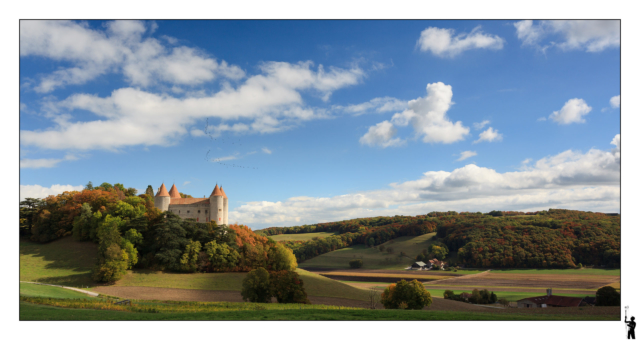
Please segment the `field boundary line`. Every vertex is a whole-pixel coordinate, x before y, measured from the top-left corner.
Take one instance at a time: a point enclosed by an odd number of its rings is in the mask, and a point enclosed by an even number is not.
[[[26,283],[40,285],[44,285],[49,286],[58,287],[75,291],[87,294],[88,295],[95,297],[99,296],[99,293],[97,293],[77,288],[65,286],[49,284],[36,282],[22,281],[19,282],[22,283]]]
[[[488,274],[491,270],[492,269],[489,269],[480,273],[473,274],[461,276],[458,276],[444,279],[431,281],[427,284],[429,285],[433,285],[431,284],[439,283],[443,281],[454,279],[459,279],[471,277]]]

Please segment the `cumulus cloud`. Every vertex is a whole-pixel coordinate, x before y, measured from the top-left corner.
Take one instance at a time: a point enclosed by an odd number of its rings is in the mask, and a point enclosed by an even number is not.
[[[488,124],[491,122],[489,120],[485,120],[479,123],[473,123],[473,125],[474,129],[479,130],[483,128]]]
[[[464,151],[460,153],[460,157],[456,160],[458,161],[461,161],[466,159],[477,155],[477,152],[473,151]]]
[[[380,146],[384,148],[392,146],[402,146],[405,142],[399,138],[392,138],[397,134],[397,129],[388,121],[384,121],[382,122],[370,127],[367,133],[360,138],[359,142],[364,145],[375,146]]]
[[[363,114],[375,112],[376,113],[382,113],[403,110],[407,108],[407,101],[400,100],[396,98],[390,97],[377,97],[367,102],[345,106],[339,106],[337,105],[333,106],[333,110],[338,110],[358,116]]]
[[[610,106],[613,108],[619,108],[620,106],[620,95],[616,96],[615,96],[610,99]]]
[[[246,203],[230,212],[230,218],[257,228],[275,225],[294,225],[342,220],[359,217],[425,214],[431,211],[490,211],[495,209],[504,210],[532,211],[561,208],[609,212],[620,212],[620,138],[618,134],[611,143],[615,148],[607,151],[592,149],[585,153],[571,150],[523,164],[528,166],[518,171],[501,173],[493,169],[470,164],[452,171],[427,171],[417,180],[398,183],[392,183],[385,189],[327,197],[293,197],[283,201],[272,202],[266,201]]]
[[[70,68],[62,68],[42,77],[34,90],[45,93],[67,85],[80,85],[108,73],[121,73],[131,85],[146,87],[162,82],[181,85],[195,85],[211,81],[219,77],[235,80],[243,78],[246,74],[238,66],[230,65],[223,61],[219,61],[203,52],[186,46],[165,46],[161,40],[144,36],[152,33],[154,25],[138,21],[127,20],[107,22],[104,29],[92,29],[87,23],[57,20],[29,20],[20,22],[20,57],[32,56],[43,57],[71,64]],[[178,41],[168,40],[171,45]]]
[[[455,30],[435,27],[430,27],[422,31],[420,37],[417,42],[417,46],[424,52],[430,52],[439,57],[453,57],[467,50],[476,49],[485,49],[498,50],[503,48],[505,40],[497,35],[492,35],[483,33],[479,25],[469,33],[461,33],[455,36]]]
[[[32,131],[20,130],[20,145],[38,147],[46,149],[116,149],[127,146],[144,145],[170,145],[187,133],[190,126],[207,118],[218,118],[222,123],[211,127],[210,133],[217,134],[227,131],[238,133],[273,133],[294,127],[305,121],[326,117],[326,112],[305,108],[302,96],[302,91],[314,91],[324,97],[340,88],[357,83],[364,74],[357,68],[346,70],[331,67],[329,73],[320,65],[313,71],[313,62],[302,62],[295,64],[268,61],[260,66],[262,73],[248,78],[236,88],[226,87],[216,93],[178,98],[168,94],[158,94],[135,88],[122,88],[113,91],[110,96],[102,97],[91,94],[75,94],[61,101],[49,101],[43,105],[43,111],[56,125],[48,129]],[[88,111],[99,117],[95,120],[72,121],[74,111]],[[203,136],[206,131],[191,129],[192,136]]]
[[[405,126],[411,124],[417,137],[422,137],[423,142],[428,143],[443,143],[447,144],[463,140],[470,130],[468,127],[463,126],[461,120],[454,123],[447,117],[447,112],[453,103],[452,100],[452,87],[441,82],[429,84],[426,86],[427,96],[409,101],[408,105],[408,109],[393,116],[391,122],[397,126]]]
[[[20,185],[20,199],[21,201],[27,198],[45,198],[50,195],[55,195],[60,194],[66,191],[80,191],[85,187],[81,185],[77,186],[69,185],[62,185],[56,184],[49,187],[44,187],[37,185]]]
[[[491,126],[488,129],[479,134],[479,139],[473,142],[473,144],[479,143],[485,141],[489,142],[498,141],[502,140],[502,134],[498,133],[498,129],[494,130]]]
[[[548,118],[552,120],[559,124],[584,123],[583,116],[587,115],[592,109],[583,99],[574,98],[566,102],[562,109],[558,111],[554,111]]]
[[[620,46],[620,20],[549,20],[534,22],[531,20],[525,20],[514,23],[517,37],[521,40],[523,46],[532,46],[544,51],[553,46],[565,51],[570,50],[584,50],[588,52],[599,52],[608,48]]]

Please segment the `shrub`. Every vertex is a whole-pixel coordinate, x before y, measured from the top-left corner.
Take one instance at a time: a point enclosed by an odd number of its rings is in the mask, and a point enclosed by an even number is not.
[[[402,280],[397,283],[389,285],[382,294],[381,302],[386,309],[421,309],[426,306],[428,306],[433,302],[430,294],[419,281],[415,280],[409,282]]]
[[[385,250],[385,246],[384,245],[380,245],[378,248],[380,252],[383,252]]]
[[[597,290],[596,295],[596,306],[620,306],[620,295],[613,287],[609,286],[605,286]]]
[[[349,264],[351,268],[361,268],[363,265],[363,261],[360,259],[349,260]]]
[[[447,299],[452,299],[453,295],[454,297],[454,292],[450,290],[445,290],[444,294],[444,298]]]
[[[387,251],[389,254],[393,254],[394,253],[394,249],[393,247],[389,247],[388,246]]]
[[[266,269],[262,268],[255,269],[249,272],[243,281],[241,294],[244,301],[267,303],[271,301],[272,293],[269,274]]]
[[[271,272],[270,275],[271,289],[272,295],[276,297],[278,303],[291,303],[310,304],[310,302],[305,291],[303,282],[295,271],[282,270]]]

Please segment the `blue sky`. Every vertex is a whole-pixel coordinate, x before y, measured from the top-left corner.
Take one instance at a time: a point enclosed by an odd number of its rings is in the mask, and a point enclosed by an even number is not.
[[[413,215],[445,210],[470,211],[511,210],[529,211],[563,208],[608,212],[620,212],[620,40],[619,21],[473,21],[469,20],[337,21],[156,21],[22,21],[20,36],[20,198],[44,196],[82,187],[87,183],[117,182],[143,191],[150,183],[156,190],[163,182],[195,197],[208,196],[217,182],[222,185],[230,199],[230,221],[246,224],[255,229],[381,215]]]

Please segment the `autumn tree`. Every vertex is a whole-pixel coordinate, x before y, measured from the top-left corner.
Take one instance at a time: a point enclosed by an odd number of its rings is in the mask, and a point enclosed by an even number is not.
[[[277,299],[278,303],[288,303],[311,304],[305,291],[303,281],[295,271],[285,270],[281,270],[279,271],[273,271],[269,273],[269,277],[272,295]]]

